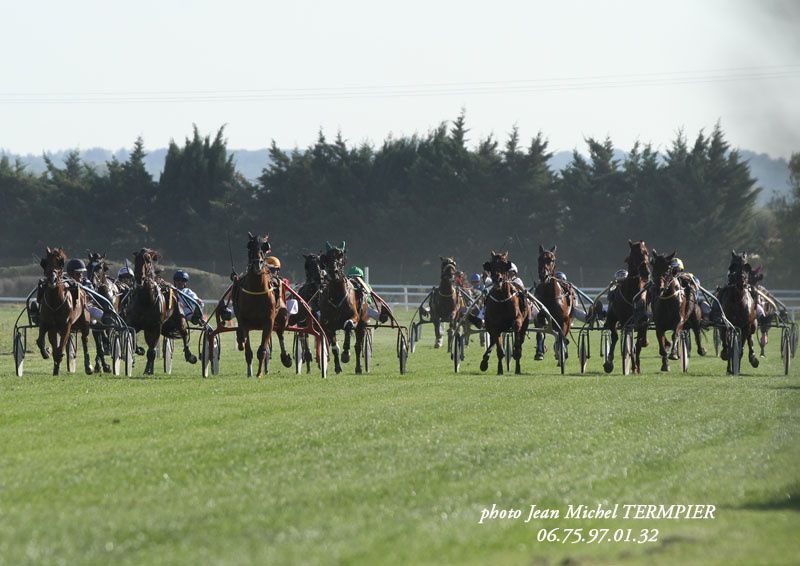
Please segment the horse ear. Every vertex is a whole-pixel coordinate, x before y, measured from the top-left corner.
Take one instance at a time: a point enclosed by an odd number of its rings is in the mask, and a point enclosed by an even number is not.
[[[636,247],[633,242],[629,239],[628,242],[630,248],[633,249]]]
[[[657,251],[656,248],[652,248],[651,251],[654,257],[659,255]]]
[[[545,250],[541,244],[540,242],[539,247],[539,253],[540,255],[545,253]]]
[[[251,238],[251,241],[254,237],[252,233],[253,232],[248,231],[248,236],[250,240]]]
[[[341,248],[340,248],[342,252],[345,252],[346,246],[346,241],[343,240],[341,243]]]
[[[491,256],[493,256],[498,255],[493,249],[491,252]]]
[[[52,253],[52,251],[50,247],[48,245],[46,248],[46,254],[47,254],[50,255],[48,254]]]
[[[326,252],[331,250],[332,248],[332,246],[329,241],[326,241]]]
[[[731,252],[732,257],[735,258],[737,257],[737,255],[734,249],[732,249]]]
[[[670,258],[668,259],[673,259],[676,255],[677,251],[676,250],[672,250],[674,251],[668,256]]]
[[[550,250],[551,253],[555,253],[557,248],[557,245],[554,245]]]

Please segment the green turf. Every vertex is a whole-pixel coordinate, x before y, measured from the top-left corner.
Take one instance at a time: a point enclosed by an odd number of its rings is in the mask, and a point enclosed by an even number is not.
[[[29,353],[24,378],[15,378],[9,349],[15,309],[2,308],[0,320],[0,563],[196,564],[217,563],[417,563],[528,564],[647,563],[788,564],[800,557],[800,382],[796,368],[785,378],[778,363],[778,331],[772,334],[766,361],[756,371],[745,364],[742,377],[726,376],[721,359],[692,357],[689,375],[661,373],[652,345],[643,358],[643,376],[604,375],[597,357],[589,361],[590,374],[578,376],[574,348],[567,377],[558,374],[552,356],[539,363],[532,361],[533,344],[526,345],[522,376],[480,374],[478,344],[471,345],[461,374],[454,375],[446,351],[433,349],[430,325],[404,376],[399,376],[392,331],[377,332],[374,373],[354,377],[352,361],[341,375],[322,380],[316,373],[298,376],[274,363],[274,373],[262,380],[244,378],[244,360],[227,337],[223,347],[221,376],[201,380],[198,367],[176,360],[174,375],[143,379],[139,360],[135,379],[77,374],[51,377],[51,363]],[[716,504],[717,519],[706,521],[541,520],[534,523],[499,521],[477,524],[482,509],[493,504],[527,510],[531,504],[565,510],[568,503]],[[559,544],[535,540],[540,528],[560,528],[659,529],[658,543]]]

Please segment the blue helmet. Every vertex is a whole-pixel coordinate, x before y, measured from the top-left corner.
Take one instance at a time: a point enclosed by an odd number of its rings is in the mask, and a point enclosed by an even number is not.
[[[68,272],[76,271],[77,272],[86,272],[86,267],[83,261],[77,258],[73,258],[68,261],[64,269]]]
[[[567,277],[565,273],[561,271],[557,271],[555,274],[556,279],[560,280],[564,282],[567,282]]]
[[[481,278],[480,274],[476,273],[473,273],[470,277],[469,281],[475,283],[479,283],[481,282]]]
[[[173,277],[173,281],[179,281],[177,280],[188,282],[189,280],[189,273],[183,270],[179,270],[177,271],[176,271]]]

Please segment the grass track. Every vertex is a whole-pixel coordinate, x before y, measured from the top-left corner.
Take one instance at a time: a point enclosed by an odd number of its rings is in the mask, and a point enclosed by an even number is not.
[[[244,379],[244,360],[229,341],[224,342],[221,377],[200,380],[198,368],[176,359],[174,375],[143,379],[74,375],[51,377],[51,362],[27,356],[25,378],[15,378],[9,349],[15,309],[2,308],[0,322],[0,563],[408,563],[540,564],[577,563],[795,563],[800,551],[800,381],[796,370],[784,378],[778,360],[779,333],[773,333],[766,361],[756,371],[745,364],[743,377],[725,376],[722,360],[692,356],[689,375],[661,374],[653,345],[645,352],[642,377],[605,376],[597,357],[589,361],[590,375],[559,375],[550,354],[543,363],[532,361],[533,344],[526,344],[522,376],[478,373],[479,350],[473,343],[461,374],[454,375],[446,352],[433,350],[431,326],[409,362],[409,374],[398,376],[392,331],[381,330],[376,334],[375,371],[368,376],[352,376],[352,360],[343,374],[323,381],[315,374],[298,377],[273,362],[274,374],[263,380]],[[565,510],[568,503],[713,503],[719,508],[714,521],[547,520],[528,524],[517,521],[478,522],[482,508],[492,505],[528,509],[531,503]],[[619,543],[567,545],[535,541],[538,528],[659,528],[659,542],[642,545]],[[578,374],[573,347],[568,373]]]

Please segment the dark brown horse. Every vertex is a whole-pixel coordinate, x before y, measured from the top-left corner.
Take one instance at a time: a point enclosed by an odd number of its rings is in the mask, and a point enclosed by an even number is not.
[[[633,326],[637,333],[633,356],[633,369],[636,373],[640,373],[640,357],[641,349],[647,346],[647,317],[646,310],[647,300],[645,288],[648,284],[650,276],[650,266],[648,250],[644,241],[633,242],[628,239],[629,253],[625,260],[627,265],[628,275],[616,288],[609,293],[609,308],[604,327],[611,332],[611,340],[608,359],[604,364],[605,373],[613,372],[615,349],[618,339],[617,325],[623,328],[629,325]]]
[[[86,277],[94,290],[101,296],[107,300],[109,304],[95,304],[93,308],[100,310],[105,314],[108,310],[116,308],[118,290],[115,282],[106,275],[109,268],[105,258],[105,253],[93,252],[89,249]],[[93,329],[92,334],[96,344],[95,372],[103,371],[105,373],[111,372],[111,368],[105,360],[109,347],[108,339],[109,329]]]
[[[567,356],[566,348],[569,343],[567,337],[571,328],[574,309],[577,299],[574,289],[570,284],[560,280],[555,276],[556,270],[556,253],[557,245],[548,250],[539,244],[538,271],[540,282],[534,290],[534,294],[542,303],[551,314],[555,322],[550,321],[554,331],[560,328],[562,337],[564,335],[565,360]],[[542,359],[543,353],[544,334],[537,333],[537,348],[536,359]],[[542,314],[542,321],[538,324],[541,326],[548,323],[548,319],[544,319]],[[559,355],[556,351],[556,360]]]
[[[235,278],[232,292],[234,313],[237,319],[237,341],[239,350],[245,350],[248,378],[253,375],[252,365],[253,355],[249,334],[250,330],[261,331],[261,343],[257,350],[258,366],[256,377],[262,377],[270,351],[271,335],[275,326],[279,308],[276,292],[280,294],[266,264],[266,258],[271,248],[268,236],[258,237],[248,232],[248,268],[243,276]],[[291,359],[285,349],[281,333],[280,345],[282,362],[287,367],[291,365]],[[284,312],[288,318],[284,304]],[[283,320],[284,328],[287,320]]]
[[[489,335],[489,342],[488,347],[484,353],[480,366],[481,371],[487,371],[491,350],[496,347],[498,360],[497,375],[503,375],[504,352],[501,339],[503,332],[513,332],[514,336],[513,347],[513,357],[515,361],[515,374],[521,374],[521,353],[529,323],[529,307],[523,290],[517,288],[508,278],[508,272],[511,266],[508,256],[508,252],[496,253],[492,251],[490,261],[484,264],[484,269],[490,273],[493,284],[485,300],[485,312],[484,327]]]
[[[662,362],[661,371],[669,371],[668,359],[678,360],[676,337],[687,327],[691,328],[694,332],[699,355],[706,355],[701,343],[701,325],[702,313],[697,302],[697,292],[693,281],[688,281],[689,275],[674,273],[671,263],[677,252],[662,256],[653,248],[653,285],[650,298],[653,312],[653,318]],[[666,337],[666,331],[672,331],[672,343]]]
[[[440,257],[441,263],[440,282],[438,286],[433,289],[430,302],[431,318],[435,332],[435,348],[440,348],[442,344],[441,322],[451,323],[448,329],[448,353],[451,349],[453,334],[453,324],[460,309],[463,305],[463,299],[456,286],[457,265],[454,259],[450,257]]]
[[[144,375],[152,375],[154,371],[154,365],[159,342],[165,322],[181,310],[174,290],[163,282],[157,274],[155,265],[160,256],[155,250],[144,248],[134,253],[134,284],[127,302],[124,315],[126,322],[138,332],[143,331],[147,348],[147,360]]]
[[[349,360],[349,352],[351,333],[355,330],[356,340],[355,347],[356,361],[355,374],[362,373],[361,354],[368,320],[367,301],[356,289],[350,280],[345,276],[344,267],[346,263],[345,241],[338,248],[326,242],[326,251],[322,258],[323,266],[326,272],[327,282],[321,291],[319,303],[320,311],[320,322],[331,346],[337,375],[342,371],[336,335],[337,330],[344,330],[345,336],[341,360],[346,364]]]
[[[44,271],[45,278],[41,292],[41,303],[39,307],[39,336],[37,340],[43,358],[47,359],[49,355],[45,347],[44,338],[46,334],[51,346],[54,362],[53,375],[58,375],[70,335],[73,330],[78,330],[81,334],[84,357],[85,374],[92,375],[92,368],[88,351],[88,339],[91,323],[85,292],[73,282],[76,288],[70,289],[62,276],[66,259],[63,249],[46,247],[46,257],[41,259],[40,264]]]
[[[725,316],[734,327],[739,329],[743,341],[747,341],[749,352],[748,360],[753,368],[758,368],[759,361],[754,352],[753,337],[756,331],[756,303],[752,295],[749,283],[750,275],[752,270],[745,253],[739,254],[732,250],[727,285],[717,292],[717,296]],[[728,333],[732,331],[726,327],[723,332],[721,359],[728,360]],[[739,353],[740,359],[743,354],[743,348]]]
[[[297,290],[297,292],[309,306],[314,314],[319,310],[319,295],[323,286],[324,272],[321,261],[321,254],[303,254],[304,261],[305,281]],[[295,315],[290,316],[290,324],[304,326],[305,322],[306,313],[301,310]]]

